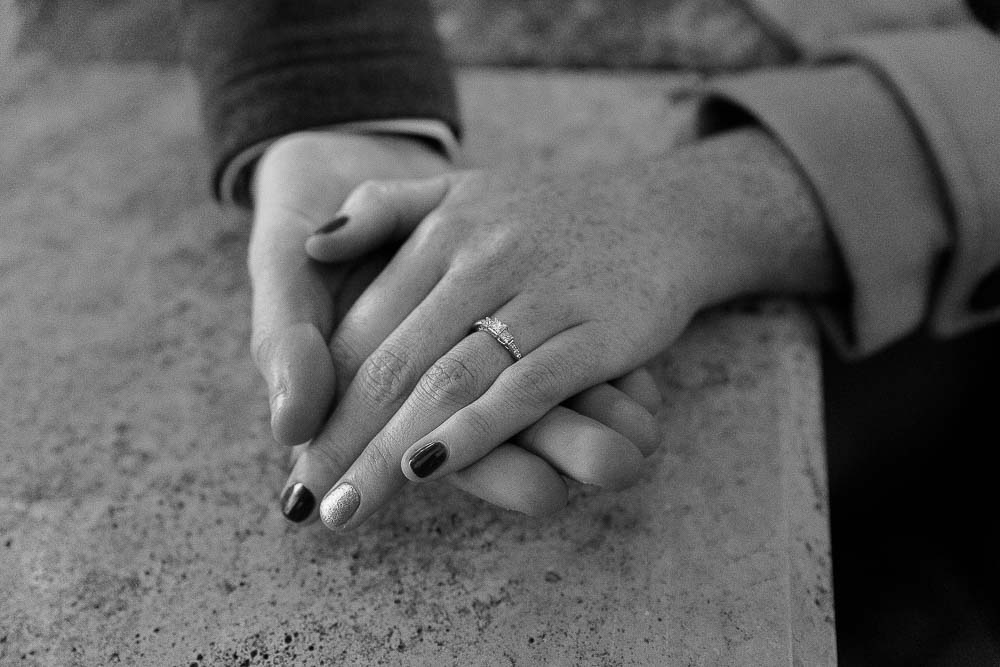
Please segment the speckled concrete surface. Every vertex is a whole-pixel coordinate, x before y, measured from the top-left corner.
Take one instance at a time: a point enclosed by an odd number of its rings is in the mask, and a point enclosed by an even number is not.
[[[39,59],[8,63],[0,87],[0,319],[0,458],[0,665],[642,664],[723,665],[830,664],[835,656],[814,340],[802,313],[785,306],[745,307],[707,315],[656,367],[666,397],[664,446],[640,485],[617,494],[577,490],[570,508],[552,519],[533,520],[495,509],[444,487],[411,489],[364,530],[344,536],[288,526],[275,508],[287,454],[268,440],[265,392],[248,358],[248,288],[244,265],[247,221],[208,202],[191,81],[179,70],[105,64],[65,72]],[[669,101],[681,78],[543,75],[466,71],[461,78],[472,151],[483,161],[578,162],[658,149],[684,130],[686,115]]]

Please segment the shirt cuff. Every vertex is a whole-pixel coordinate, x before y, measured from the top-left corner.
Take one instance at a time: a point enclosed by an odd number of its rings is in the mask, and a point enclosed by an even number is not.
[[[699,134],[717,131],[749,117],[771,132],[801,169],[814,190],[852,283],[846,310],[830,304],[820,305],[823,320],[846,356],[864,356],[891,343],[921,326],[927,315],[929,297],[939,263],[950,242],[946,209],[933,167],[910,120],[889,89],[864,68],[851,64],[760,73],[715,81],[698,111]]]
[[[947,218],[955,239],[933,288],[928,324],[931,332],[941,337],[953,337],[1000,319],[1000,300],[996,290],[1000,274],[1000,137],[997,130],[1000,111],[1000,39],[977,24],[958,29],[913,31],[877,36],[863,36],[844,41],[836,53],[864,64],[903,105],[933,165],[932,169],[945,200]]]
[[[399,118],[380,120],[347,122],[318,128],[303,128],[303,131],[323,131],[356,134],[383,134],[406,135],[426,139],[438,146],[443,154],[453,163],[460,162],[461,151],[459,142],[449,125],[440,120],[420,118]],[[254,165],[267,149],[282,137],[274,137],[256,143],[239,152],[224,167],[221,174],[219,190],[221,199],[225,205],[250,205],[249,187]]]

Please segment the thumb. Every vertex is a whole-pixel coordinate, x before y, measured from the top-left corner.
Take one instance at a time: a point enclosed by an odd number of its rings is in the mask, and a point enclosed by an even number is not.
[[[352,260],[371,252],[390,241],[398,241],[406,238],[423,219],[442,203],[451,185],[451,178],[446,175],[427,179],[368,181],[357,187],[347,198],[337,215],[306,240],[305,249],[310,258],[323,262],[340,262]]]

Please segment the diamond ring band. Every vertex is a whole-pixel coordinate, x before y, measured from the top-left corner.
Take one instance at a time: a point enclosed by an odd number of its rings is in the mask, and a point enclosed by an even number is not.
[[[473,331],[484,331],[488,333],[495,339],[508,351],[515,361],[522,359],[522,354],[515,343],[512,334],[508,331],[508,326],[498,319],[491,317],[486,317],[476,322],[473,326]]]

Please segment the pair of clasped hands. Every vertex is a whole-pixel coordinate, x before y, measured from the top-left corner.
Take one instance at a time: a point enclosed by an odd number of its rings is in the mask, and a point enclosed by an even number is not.
[[[268,385],[273,438],[292,447],[293,467],[281,497],[282,513],[295,523],[321,518],[330,529],[353,529],[390,500],[408,482],[443,480],[497,505],[536,516],[554,512],[567,503],[567,479],[617,490],[635,481],[661,438],[655,413],[661,398],[643,364],[673,341],[699,308],[765,285],[759,277],[774,257],[756,258],[735,235],[704,232],[717,227],[733,202],[708,205],[728,177],[710,166],[732,158],[731,146],[707,142],[671,157],[562,176],[527,176],[505,171],[458,171],[422,141],[399,136],[305,132],[280,139],[261,158],[254,176],[254,223],[248,259],[253,289],[253,356]],[[487,315],[506,323],[523,358],[516,360],[492,335],[471,328]],[[726,139],[747,151],[760,150],[761,137],[746,133]]]

